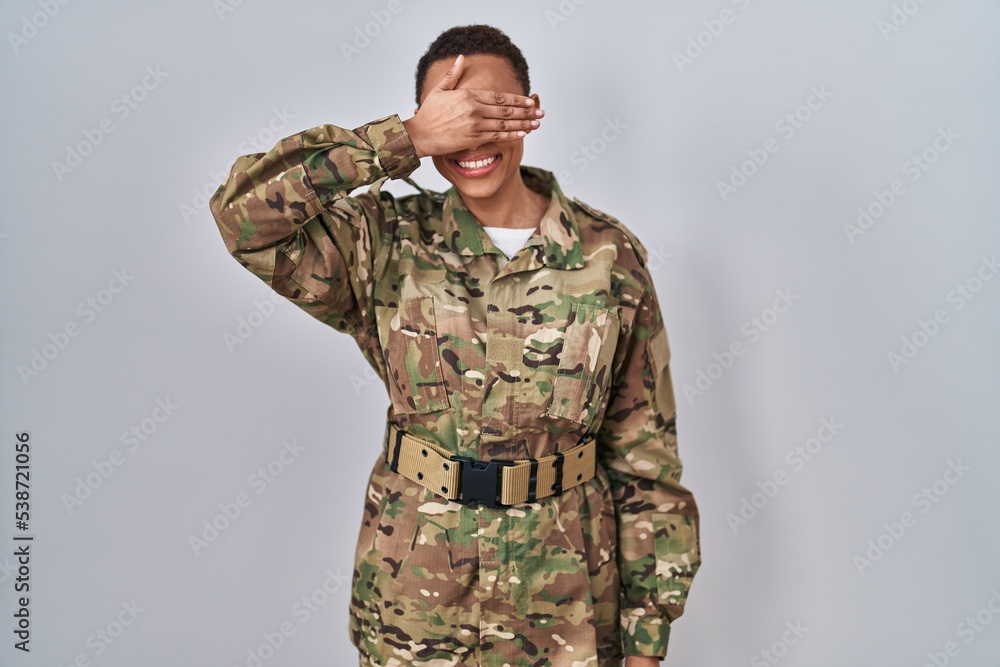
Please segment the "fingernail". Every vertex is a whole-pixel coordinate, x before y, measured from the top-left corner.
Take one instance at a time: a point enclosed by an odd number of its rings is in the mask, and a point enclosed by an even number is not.
[[[536,117],[540,117],[544,115],[544,111],[540,109],[536,109],[535,112]]]
[[[526,133],[523,131],[518,131],[517,134],[518,137],[522,137],[526,136]]]

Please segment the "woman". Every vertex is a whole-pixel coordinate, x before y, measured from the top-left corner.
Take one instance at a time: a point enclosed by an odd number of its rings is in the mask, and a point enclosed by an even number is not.
[[[350,130],[326,123],[284,139],[268,152],[240,157],[210,203],[228,250],[240,263],[313,317],[353,337],[386,386],[390,398],[385,443],[370,478],[354,565],[350,634],[364,665],[621,665],[657,665],[665,655],[671,622],[681,615],[692,579],[700,564],[698,511],[690,492],[681,485],[667,337],[643,246],[621,222],[563,194],[551,172],[521,164],[524,136],[539,128],[543,115],[521,52],[496,28],[480,25],[451,28],[440,35],[417,64],[416,113],[406,121],[393,114]],[[427,155],[452,186],[444,195],[426,190],[407,178]],[[420,192],[399,198],[379,190],[384,178],[405,179]]]

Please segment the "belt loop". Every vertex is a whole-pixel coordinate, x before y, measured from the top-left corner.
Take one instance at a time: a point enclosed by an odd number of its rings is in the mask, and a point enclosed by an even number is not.
[[[527,502],[534,502],[536,499],[537,475],[538,460],[533,457],[530,461],[530,471]]]
[[[396,431],[396,435],[392,459],[390,466],[391,471],[397,472],[400,448],[403,435],[403,431],[397,428]]]
[[[562,452],[556,452],[555,455],[556,459],[554,465],[556,473],[556,480],[552,487],[553,495],[558,495],[562,493],[563,463],[564,456]]]

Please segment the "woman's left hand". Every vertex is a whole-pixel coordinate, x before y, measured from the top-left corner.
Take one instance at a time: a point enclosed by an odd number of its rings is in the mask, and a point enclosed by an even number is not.
[[[660,658],[643,656],[626,656],[625,663],[625,667],[660,667]]]

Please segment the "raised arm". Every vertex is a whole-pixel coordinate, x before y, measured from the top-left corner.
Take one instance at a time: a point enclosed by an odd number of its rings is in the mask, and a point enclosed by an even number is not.
[[[405,122],[394,114],[350,130],[326,123],[281,140],[270,151],[238,157],[228,176],[210,200],[210,207],[229,252],[245,267],[278,292],[322,322],[357,337],[374,330],[372,294],[374,263],[385,243],[385,206],[392,205],[393,197],[370,191],[350,198],[350,191],[384,177],[404,178],[419,166],[421,157],[446,154],[491,141],[511,141],[539,126],[532,97],[468,88],[455,88],[464,68],[462,56],[428,91],[417,113]]]
[[[282,139],[268,152],[240,156],[210,201],[210,208],[229,252],[249,271],[313,316],[338,330],[354,335],[365,331],[373,317],[371,302],[373,259],[379,253],[384,237],[385,205],[377,195],[367,192],[349,198],[350,191],[384,177],[403,178],[421,164],[398,115],[391,115],[350,130],[329,124],[320,125]]]

